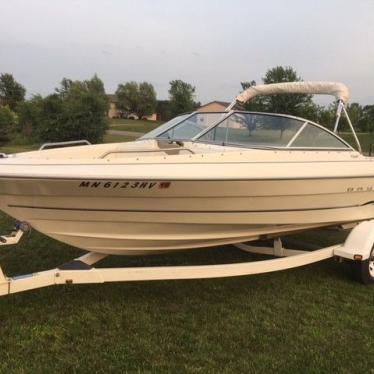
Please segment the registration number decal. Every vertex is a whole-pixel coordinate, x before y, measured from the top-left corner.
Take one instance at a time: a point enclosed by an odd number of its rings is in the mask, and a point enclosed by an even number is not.
[[[372,186],[354,186],[350,187],[347,187],[347,192],[351,192],[349,193],[356,192],[372,192],[374,191],[374,187]]]
[[[131,189],[148,190],[156,188],[162,189],[169,188],[172,182],[168,182],[162,181],[163,182],[145,181],[85,181],[87,180],[79,182],[79,188],[92,188],[115,189]]]

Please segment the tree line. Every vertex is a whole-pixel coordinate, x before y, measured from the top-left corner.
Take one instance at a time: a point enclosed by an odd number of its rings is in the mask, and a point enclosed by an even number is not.
[[[86,139],[94,143],[101,142],[108,127],[108,116],[109,104],[103,83],[96,74],[90,80],[76,81],[64,78],[52,94],[46,96],[36,95],[27,100],[25,99],[26,89],[10,74],[0,74],[0,141],[5,141],[11,139],[22,142],[39,142],[64,141],[78,139]],[[311,95],[297,94],[257,97],[238,109],[289,114],[313,120],[323,125],[332,128],[334,121],[336,108],[334,104],[326,107],[314,103]],[[118,85],[116,92],[119,109],[127,113],[134,113],[140,118],[155,113],[157,106],[157,96],[153,85],[147,82],[136,82],[132,81]],[[192,85],[181,80],[172,80],[169,86],[169,100],[163,102],[163,119],[170,119],[177,115],[195,110],[200,105],[195,100],[196,88]],[[359,131],[374,132],[374,105],[363,106],[358,103],[348,104],[347,110],[353,123]],[[266,71],[265,75],[262,79],[264,84],[295,81],[303,80],[292,67],[277,66]],[[243,90],[257,84],[255,80],[240,83]],[[348,127],[343,117],[342,128]]]
[[[26,90],[10,73],[0,74],[0,141],[12,140],[19,143],[65,141],[79,139],[86,139],[93,143],[101,142],[108,127],[108,119],[109,101],[105,91],[103,82],[95,74],[90,80],[76,81],[64,78],[52,94],[46,96],[36,95],[27,100],[25,98]],[[119,108],[126,112],[135,114],[140,118],[154,113],[157,105],[156,93],[152,84],[145,82],[128,82],[124,84],[119,84],[116,92]],[[193,111],[199,104],[194,101],[195,87],[188,83],[178,80],[170,81],[169,100],[164,110],[164,118],[169,118],[185,112]]]
[[[138,83],[133,81],[123,84],[119,84],[115,94],[118,100],[118,108],[128,114],[136,114],[139,119],[157,112],[157,99],[155,90],[152,84],[145,82]],[[163,120],[167,120],[180,114],[193,111],[201,104],[196,102],[195,101],[195,87],[181,80],[173,80],[170,82],[169,95],[169,99],[163,109],[162,118]]]
[[[107,118],[108,102],[103,83],[96,75],[91,80],[75,81],[64,78],[55,92],[46,96],[36,95],[25,101],[25,89],[20,83],[16,82],[11,74],[0,74],[0,140],[5,141],[11,139],[15,142],[23,143],[34,142],[65,141],[77,139],[87,139],[93,142],[101,141],[107,128]]]

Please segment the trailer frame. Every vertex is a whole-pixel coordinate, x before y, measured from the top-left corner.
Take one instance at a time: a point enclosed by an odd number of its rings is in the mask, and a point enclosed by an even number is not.
[[[0,296],[56,285],[89,284],[98,283],[164,280],[201,279],[241,276],[265,273],[290,269],[310,264],[335,257],[351,261],[360,271],[355,273],[362,272],[369,275],[369,279],[358,279],[364,283],[374,283],[374,220],[358,223],[352,230],[344,243],[330,246],[311,251],[290,249],[284,248],[280,238],[274,239],[273,246],[256,246],[243,243],[234,244],[235,247],[251,253],[275,256],[276,258],[258,261],[212,265],[136,267],[102,268],[93,267],[97,263],[109,255],[100,253],[89,252],[62,265],[49,270],[17,276],[7,277],[0,266]],[[31,228],[24,222],[17,224],[16,229],[8,235],[0,236],[0,246],[17,244],[21,239],[24,233]]]

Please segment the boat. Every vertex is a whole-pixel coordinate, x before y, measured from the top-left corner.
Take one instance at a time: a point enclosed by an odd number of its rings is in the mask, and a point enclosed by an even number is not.
[[[331,82],[292,82],[253,86],[238,95],[224,112],[204,113],[196,112],[180,115],[133,142],[92,145],[79,143],[45,146],[39,150],[7,155],[3,153],[0,162],[0,210],[51,238],[94,253],[121,255],[141,255],[237,243],[276,237],[314,228],[352,224],[374,218],[374,159],[364,155],[345,107],[349,98],[349,90],[344,84]],[[308,120],[290,115],[242,111],[236,107],[260,95],[301,94],[330,94],[337,99],[337,117],[333,130]],[[357,144],[353,146],[338,135],[339,118],[346,116]]]
[[[2,154],[0,160],[0,209],[17,220],[16,227],[8,234],[0,236],[0,246],[15,245],[31,227],[55,239],[89,251],[84,254],[56,268],[13,277],[6,276],[0,265],[0,296],[54,285],[228,277],[258,274],[289,269],[332,258],[350,262],[355,279],[365,284],[374,284],[374,159],[362,154],[360,144],[345,107],[349,97],[348,87],[340,83],[324,82],[293,82],[251,87],[239,94],[223,113],[190,113],[179,116],[133,142],[112,144],[91,145],[86,141],[44,144],[40,150],[10,155]],[[109,255],[142,255],[221,245],[230,244],[249,253],[273,256],[266,260],[208,265],[124,267],[103,268],[92,266]],[[289,115],[241,111],[236,106],[260,95],[290,94],[331,94],[337,98],[336,120],[332,131],[311,121]],[[281,237],[293,233],[322,227],[351,229],[344,243],[313,250],[284,248]],[[356,143],[355,148],[336,134],[342,113],[346,117]],[[254,243],[258,239],[274,239],[272,248]]]

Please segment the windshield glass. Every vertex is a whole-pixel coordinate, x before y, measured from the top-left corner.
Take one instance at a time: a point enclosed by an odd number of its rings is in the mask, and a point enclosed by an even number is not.
[[[183,119],[187,118],[192,113],[187,113],[189,114],[184,114],[176,117],[158,127],[142,136],[140,139],[149,139],[156,138],[159,134],[163,133],[173,126],[179,122],[183,121]]]
[[[235,113],[205,134],[198,140],[213,142],[223,144],[231,144],[283,147],[287,145],[300,129],[305,122],[300,120],[287,117],[267,115],[254,113]]]
[[[295,118],[288,116],[260,113],[234,112],[230,114],[226,112],[218,112],[206,113],[194,112],[196,113],[182,115],[175,118],[144,135],[141,139],[152,139],[159,138],[179,140],[191,140],[201,133],[205,133],[196,140],[223,145],[235,145],[248,147],[299,148],[318,148],[332,149],[350,148],[347,144],[335,135],[321,127],[310,123],[306,120]]]
[[[256,113],[249,113],[235,112],[223,121],[203,135],[198,140],[224,145],[235,145],[251,147],[269,147],[280,148],[287,147],[310,148],[347,148],[347,145],[334,135],[320,127],[308,124],[306,120],[299,119],[286,116]]]
[[[185,140],[189,140],[212,125],[223,117],[227,113],[223,112],[209,113],[201,113],[197,112],[193,114],[186,117],[180,121],[176,121],[171,125],[164,127],[166,124],[160,127],[145,135],[143,138],[148,138],[152,137]],[[168,122],[169,125],[174,120]]]
[[[346,144],[332,134],[318,127],[311,124],[308,124],[296,138],[290,146],[293,147],[307,148],[305,147],[314,148],[347,148]]]

